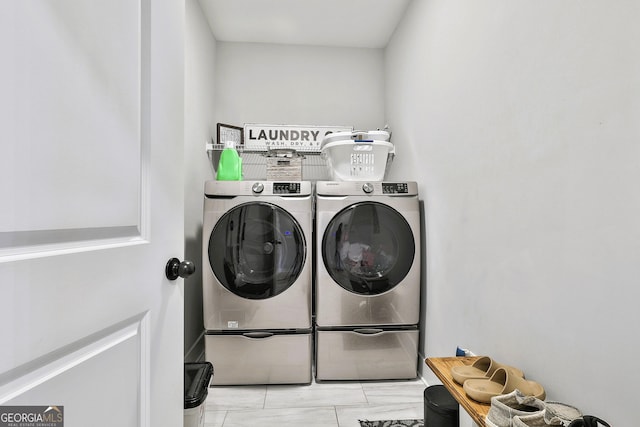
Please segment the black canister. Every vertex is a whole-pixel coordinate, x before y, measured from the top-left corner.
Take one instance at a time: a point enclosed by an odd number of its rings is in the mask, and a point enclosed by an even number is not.
[[[459,423],[459,404],[443,385],[435,385],[426,388],[424,392],[424,409],[425,427],[458,427]]]

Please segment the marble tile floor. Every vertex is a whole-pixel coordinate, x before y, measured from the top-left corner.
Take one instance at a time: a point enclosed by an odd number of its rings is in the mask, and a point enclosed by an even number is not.
[[[219,386],[210,387],[205,408],[205,427],[326,427],[360,427],[358,420],[409,419],[422,419],[424,415],[423,392],[427,385],[420,379],[410,381],[358,382],[324,382],[305,385]]]

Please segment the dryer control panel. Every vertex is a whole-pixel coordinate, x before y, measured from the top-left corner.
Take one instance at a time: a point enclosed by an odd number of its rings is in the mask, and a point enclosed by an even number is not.
[[[419,195],[416,181],[405,181],[387,182],[373,181],[369,182],[361,181],[316,181],[316,194],[319,196],[333,197],[354,196],[359,196],[364,195],[374,197],[378,196],[401,197],[410,197]]]

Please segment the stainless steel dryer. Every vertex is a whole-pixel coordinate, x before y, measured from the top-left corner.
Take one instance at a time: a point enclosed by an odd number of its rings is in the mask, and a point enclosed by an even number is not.
[[[311,382],[312,345],[311,318],[312,282],[311,250],[312,228],[312,191],[310,182],[207,181],[205,185],[203,228],[203,301],[206,359],[214,365],[216,373],[211,384],[274,384]]]
[[[317,243],[316,290],[316,379],[323,380],[407,379],[417,377],[420,301],[420,214],[417,184],[413,182],[346,182],[317,182],[316,187],[316,239]]]

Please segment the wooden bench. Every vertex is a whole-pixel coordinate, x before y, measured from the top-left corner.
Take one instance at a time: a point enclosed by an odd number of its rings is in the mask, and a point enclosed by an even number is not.
[[[450,372],[452,367],[467,364],[472,364],[478,357],[444,357],[442,358],[427,358],[425,362],[455,399],[465,410],[479,427],[485,427],[485,419],[490,408],[490,404],[485,404],[477,402],[467,397],[462,386],[456,383],[453,379]]]

